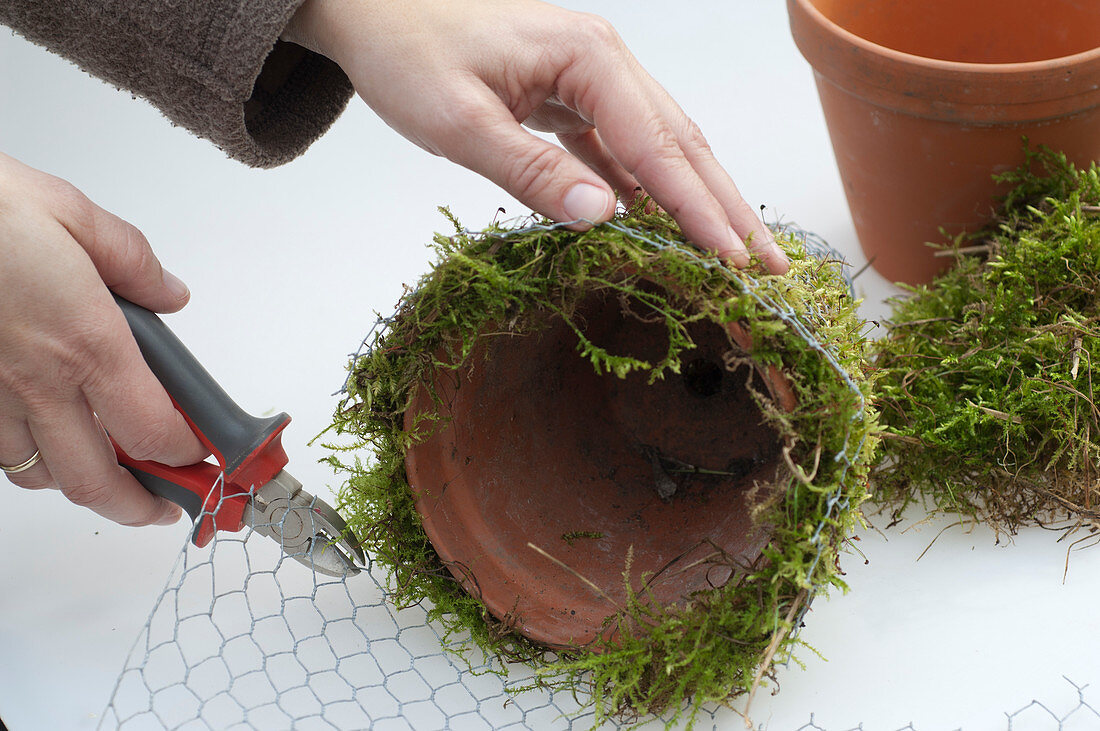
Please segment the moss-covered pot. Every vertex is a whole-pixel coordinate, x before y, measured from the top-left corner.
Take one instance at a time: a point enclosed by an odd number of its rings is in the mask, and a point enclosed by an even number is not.
[[[791,633],[816,590],[841,583],[837,563],[840,546],[856,519],[874,443],[875,417],[868,404],[863,327],[837,263],[808,257],[797,239],[780,237],[791,253],[792,273],[784,277],[737,271],[685,245],[673,223],[662,215],[631,213],[583,234],[545,223],[436,237],[441,258],[355,362],[335,429],[357,437],[345,450],[370,449],[373,460],[333,460],[350,474],[341,506],[375,558],[390,569],[394,602],[434,602],[434,616],[489,652],[535,664],[543,681],[591,689],[598,712],[678,710],[747,691],[759,683],[774,659],[787,657],[795,641]]]

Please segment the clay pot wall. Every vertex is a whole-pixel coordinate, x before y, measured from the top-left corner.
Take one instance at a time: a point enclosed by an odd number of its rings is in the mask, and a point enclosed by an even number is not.
[[[991,176],[1019,167],[1024,161],[1022,138],[1063,151],[1079,166],[1100,159],[1100,2],[1087,0],[788,0],[792,32],[799,49],[812,65],[841,176],[861,245],[878,272],[895,281],[926,282],[950,262],[934,258],[926,242],[945,242],[941,227],[949,234],[977,230],[991,219],[994,196],[1001,192]]]

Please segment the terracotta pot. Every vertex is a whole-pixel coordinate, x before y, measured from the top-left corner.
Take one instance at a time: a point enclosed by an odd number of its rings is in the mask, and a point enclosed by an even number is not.
[[[768,538],[767,528],[752,521],[752,508],[774,482],[782,461],[780,437],[766,425],[746,385],[750,380],[785,410],[796,404],[790,386],[777,370],[729,365],[731,358],[744,358],[752,343],[740,327],[723,328],[709,321],[693,323],[689,329],[698,347],[686,354],[683,372],[649,384],[645,372],[624,378],[598,374],[577,351],[577,336],[560,317],[546,314],[533,335],[486,337],[460,370],[436,369],[431,378],[442,408],[422,386],[405,414],[406,429],[412,429],[418,414],[440,411],[449,419],[426,440],[407,450],[406,469],[425,531],[437,552],[468,591],[481,598],[492,614],[549,648],[583,646],[600,637],[614,638],[615,628],[604,624],[627,600],[623,574],[631,552],[630,582],[637,591],[645,585],[662,605],[684,601],[691,593],[723,585],[736,571],[713,557],[717,549],[742,566],[757,560]],[[644,306],[627,307],[614,295],[593,294],[582,303],[576,317],[590,339],[611,352],[659,361],[668,340],[663,325],[638,318]],[[689,465],[726,474],[700,474],[687,471]]]
[[[1018,167],[1024,160],[1021,137],[1063,151],[1079,166],[1100,158],[1100,1],[1081,0],[787,0],[795,42],[814,69],[818,90],[859,240],[872,265],[890,280],[925,282],[949,262],[934,258],[925,241],[944,242],[941,226],[950,234],[977,229],[991,219],[993,197],[999,193],[990,176]]]

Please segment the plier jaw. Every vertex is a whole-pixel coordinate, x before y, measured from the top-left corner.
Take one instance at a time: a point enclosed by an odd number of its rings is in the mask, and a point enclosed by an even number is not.
[[[254,531],[278,541],[286,555],[323,574],[339,577],[354,575],[360,572],[358,565],[365,565],[365,557],[361,548],[349,538],[350,530],[339,514],[326,503],[303,490],[300,482],[283,469],[274,478],[254,493],[244,507],[242,518],[245,525],[251,526]]]
[[[301,484],[283,469],[289,461],[281,443],[281,435],[291,418],[284,413],[264,418],[250,416],[233,401],[162,321],[154,314],[115,295],[115,299],[125,315],[144,358],[198,438],[213,454],[218,464],[202,462],[180,468],[154,462],[133,460],[114,443],[117,459],[150,491],[180,505],[196,523],[191,542],[202,548],[208,544],[218,530],[238,531],[247,525],[279,542],[285,554],[327,575],[342,577],[357,574],[366,559],[346,524],[328,504],[302,490]]]

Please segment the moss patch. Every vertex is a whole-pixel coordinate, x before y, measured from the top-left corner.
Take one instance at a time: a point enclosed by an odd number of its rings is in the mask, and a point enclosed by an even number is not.
[[[786,661],[797,644],[796,629],[815,591],[844,586],[838,564],[839,549],[858,519],[857,507],[865,497],[868,465],[877,440],[875,415],[869,405],[864,327],[837,262],[811,258],[796,237],[779,237],[792,260],[791,274],[780,277],[733,270],[688,246],[669,217],[633,211],[582,234],[540,221],[515,229],[495,226],[477,234],[462,230],[434,239],[439,258],[432,271],[402,298],[396,314],[366,340],[367,352],[356,359],[332,428],[344,437],[331,462],[347,476],[339,508],[374,559],[388,570],[391,599],[400,607],[429,601],[430,617],[448,630],[449,648],[461,654],[477,646],[492,656],[533,665],[539,685],[570,688],[590,695],[599,722],[614,714],[627,717],[669,711],[668,723],[693,716],[703,702],[726,700],[757,687],[776,661]],[[409,432],[403,422],[412,395],[435,369],[461,369],[490,323],[497,334],[523,335],[548,312],[565,320],[577,335],[576,354],[609,379],[640,371],[653,381],[678,372],[694,345],[686,325],[704,319],[720,324],[739,322],[752,334],[752,360],[784,369],[799,403],[793,411],[780,410],[765,393],[752,394],[769,424],[781,437],[789,468],[756,519],[770,526],[770,538],[758,562],[721,587],[692,595],[674,606],[655,606],[644,591],[628,586],[629,601],[618,617],[619,641],[599,648],[548,652],[489,614],[477,598],[464,592],[433,549],[422,528],[406,478],[404,456],[409,446],[429,432],[438,415],[425,414]],[[595,290],[645,302],[668,336],[664,356],[648,361],[610,351],[586,335],[583,322],[572,317],[578,304]],[[561,540],[586,540],[582,530]]]
[[[1064,519],[1095,524],[1100,517],[1100,414],[1094,396],[1094,384],[1100,385],[1100,175],[1095,164],[1087,170],[1076,170],[1062,155],[1030,151],[1028,165],[1001,179],[1014,185],[991,228],[954,242],[958,265],[929,285],[913,288],[911,296],[896,301],[888,336],[876,346],[879,384],[888,458],[876,476],[876,499],[903,507],[923,495],[934,510],[986,521],[1000,530],[1014,532],[1020,525]]]

